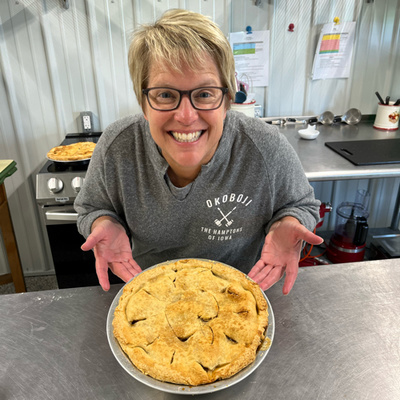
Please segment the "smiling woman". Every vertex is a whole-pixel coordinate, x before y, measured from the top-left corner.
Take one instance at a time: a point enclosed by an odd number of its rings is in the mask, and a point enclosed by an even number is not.
[[[318,221],[319,205],[293,149],[275,127],[229,109],[235,86],[235,67],[231,48],[224,34],[208,17],[184,10],[170,10],[152,25],[143,26],[135,34],[129,49],[129,66],[135,92],[144,114],[127,117],[112,124],[106,129],[96,146],[86,175],[85,184],[74,203],[78,214],[78,229],[87,238],[82,250],[94,250],[98,278],[103,288],[109,290],[108,268],[126,282],[143,269],[171,259],[191,257],[221,261],[249,274],[265,290],[287,273],[283,292],[288,293],[296,280],[300,248],[303,240],[313,244],[320,244],[322,239],[310,232]],[[242,203],[231,199],[247,199]]]

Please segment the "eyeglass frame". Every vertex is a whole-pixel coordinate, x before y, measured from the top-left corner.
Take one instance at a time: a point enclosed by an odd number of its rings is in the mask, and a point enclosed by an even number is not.
[[[181,103],[182,97],[184,95],[188,95],[189,100],[193,108],[200,111],[211,111],[220,108],[223,102],[224,97],[229,91],[229,89],[225,87],[209,86],[199,87],[194,89],[188,90],[181,90],[169,87],[154,87],[142,89],[142,93],[146,96],[149,106],[153,109],[157,111],[166,111],[164,112],[172,111],[178,109]],[[163,109],[155,108],[151,103],[149,99],[149,91],[153,89],[166,89],[173,90],[179,93],[179,100],[177,104],[174,108],[168,109]],[[191,96],[192,92],[200,89],[219,89],[222,91],[222,95],[220,103],[217,107],[206,109],[199,108],[194,105]]]

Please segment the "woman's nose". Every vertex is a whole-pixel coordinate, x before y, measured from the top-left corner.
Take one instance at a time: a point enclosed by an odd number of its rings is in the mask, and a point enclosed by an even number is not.
[[[181,123],[186,125],[190,124],[196,120],[197,120],[198,116],[198,112],[197,111],[192,105],[188,96],[187,95],[183,95],[179,107],[176,109],[175,114],[175,119]]]

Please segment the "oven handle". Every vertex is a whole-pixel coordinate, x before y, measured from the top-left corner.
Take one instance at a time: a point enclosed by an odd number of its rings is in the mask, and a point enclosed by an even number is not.
[[[46,218],[47,220],[58,221],[77,221],[78,217],[78,213],[74,212],[69,212],[51,211],[47,211],[45,212]]]

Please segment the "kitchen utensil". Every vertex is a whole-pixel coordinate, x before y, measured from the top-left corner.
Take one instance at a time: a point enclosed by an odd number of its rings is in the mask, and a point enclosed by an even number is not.
[[[274,120],[266,121],[266,123],[274,125],[282,125],[286,124],[286,120],[282,118]]]
[[[397,99],[395,103],[392,105],[396,106],[400,105],[400,98],[398,99]]]
[[[334,114],[330,111],[324,111],[318,118],[318,122],[324,125],[331,125],[333,122],[334,118]]]
[[[388,131],[393,130],[397,130],[399,126],[400,110],[400,105],[395,105],[394,101],[390,101],[388,105],[386,104],[378,104],[377,112],[373,126],[376,129]]]
[[[388,105],[389,105],[390,97],[391,96],[387,96],[385,100],[385,104]]]
[[[312,124],[316,122],[317,122],[317,117],[312,117],[303,119],[299,119],[291,117],[290,117],[286,119],[287,124],[288,123],[303,124]]]
[[[235,95],[235,103],[237,103],[241,104],[245,102],[247,97],[246,93],[242,91],[237,91]]]
[[[269,316],[268,327],[266,332],[264,341],[257,353],[255,361],[246,367],[234,376],[230,378],[208,384],[197,386],[190,386],[180,385],[159,381],[151,377],[144,374],[136,368],[122,350],[114,336],[112,322],[114,317],[114,313],[123,292],[124,287],[122,287],[115,297],[109,309],[107,317],[106,328],[108,343],[115,358],[126,372],[134,378],[146,385],[159,390],[165,392],[183,395],[192,395],[216,392],[234,385],[244,379],[257,369],[267,355],[272,344],[275,332],[275,322],[273,310],[267,296],[263,293],[268,305],[268,312]],[[149,268],[156,268],[159,264]],[[174,262],[178,260],[167,261]],[[269,345],[264,347],[265,343]]]
[[[361,119],[362,114],[361,114],[360,110],[359,110],[355,108],[351,108],[343,115],[342,120],[343,121],[348,124],[351,125],[353,125],[359,123]]]
[[[344,122],[349,125],[354,125],[360,122],[362,114],[361,114],[360,110],[359,110],[355,108],[350,108],[346,113],[341,116],[335,116],[333,122],[334,123],[340,122]]]
[[[298,131],[299,134],[302,139],[311,140],[315,139],[319,134],[320,132],[317,130],[315,125],[311,125],[309,123],[307,129],[302,129]]]
[[[377,96],[380,103],[380,104],[384,104],[384,102],[382,98],[379,93],[380,92],[375,92],[376,96]]]

